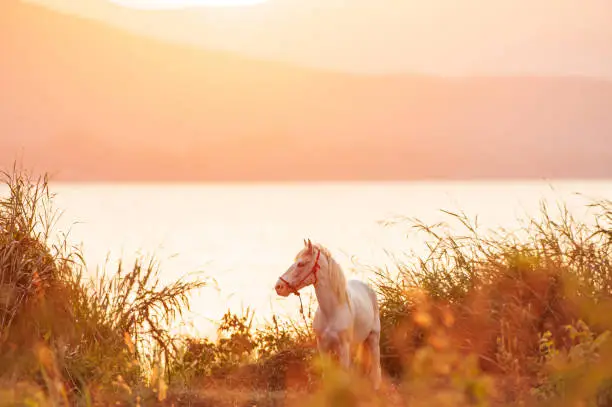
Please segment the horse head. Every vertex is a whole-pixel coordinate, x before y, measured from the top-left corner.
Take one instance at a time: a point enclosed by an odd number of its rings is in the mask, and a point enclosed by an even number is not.
[[[275,285],[275,289],[278,295],[286,297],[292,293],[299,296],[299,290],[309,285],[313,285],[317,283],[317,273],[320,267],[319,260],[321,251],[309,240],[304,240],[304,246],[297,254],[293,263],[278,280]]]

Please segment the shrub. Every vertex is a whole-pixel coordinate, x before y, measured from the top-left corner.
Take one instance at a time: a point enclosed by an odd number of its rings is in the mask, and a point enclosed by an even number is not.
[[[479,368],[491,373],[502,374],[505,389],[516,396],[531,385],[542,366],[538,363],[540,339],[543,331],[564,349],[572,345],[563,328],[581,318],[599,334],[610,327],[611,247],[610,232],[612,204],[606,200],[589,206],[598,210],[593,225],[578,223],[563,206],[557,219],[551,216],[544,204],[539,217],[527,219],[522,228],[513,232],[502,229],[483,234],[464,214],[446,213],[460,227],[451,229],[449,222],[430,226],[416,220],[409,221],[418,233],[425,233],[429,249],[426,254],[396,261],[397,274],[375,268],[375,283],[380,294],[383,329],[382,351],[385,371],[395,378],[402,377],[426,343],[424,329],[416,322],[422,317],[441,324],[450,311],[455,322],[448,334],[454,348],[466,355],[477,354]],[[430,301],[430,310],[426,317],[418,313],[415,304],[424,296]]]

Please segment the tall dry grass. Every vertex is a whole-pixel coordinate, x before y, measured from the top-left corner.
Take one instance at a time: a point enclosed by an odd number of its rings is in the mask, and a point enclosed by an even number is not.
[[[34,179],[18,169],[4,175],[9,192],[0,204],[0,405],[66,405],[337,406],[544,406],[612,406],[612,344],[608,337],[612,319],[611,253],[612,247],[612,201],[590,203],[591,224],[579,223],[562,205],[554,212],[544,205],[539,216],[525,219],[518,230],[482,230],[465,215],[447,212],[447,222],[429,226],[416,219],[405,219],[405,225],[430,245],[426,255],[397,258],[394,271],[370,267],[379,296],[383,326],[381,347],[385,382],[382,390],[374,393],[359,371],[342,372],[316,354],[311,330],[293,321],[276,316],[264,327],[254,327],[252,310],[239,314],[229,312],[221,319],[217,338],[174,337],[168,328],[189,306],[189,293],[205,285],[205,281],[179,281],[163,287],[158,281],[158,263],[142,259],[126,269],[121,263],[115,272],[89,273],[78,248],[69,246],[67,239],[53,240],[53,225],[60,213],[52,211],[52,197],[46,177]]]
[[[504,406],[526,405],[587,406],[608,406],[612,401],[612,345],[608,339],[612,315],[610,258],[612,247],[612,201],[599,201],[588,205],[593,210],[589,224],[578,222],[562,204],[553,211],[543,203],[539,215],[522,221],[516,230],[499,229],[483,231],[464,214],[446,212],[448,222],[428,226],[417,219],[404,219],[406,226],[429,244],[427,254],[396,259],[394,272],[372,266],[373,282],[379,292],[382,322],[382,361],[386,379],[385,387],[380,393],[372,392],[367,383],[357,372],[342,372],[319,362],[308,335],[275,333],[270,324],[271,336],[265,347],[273,349],[275,339],[283,343],[283,349],[257,355],[257,332],[250,329],[246,317],[239,338],[250,337],[251,350],[242,361],[229,367],[215,352],[225,355],[229,351],[224,340],[207,341],[208,356],[199,358],[196,352],[187,351],[192,364],[200,363],[208,367],[220,364],[226,368],[221,376],[225,381],[212,381],[212,388],[225,390],[187,396],[184,400],[207,400],[214,405],[231,405],[256,400],[257,405],[339,406],[343,405]],[[276,359],[280,364],[268,364],[268,357],[290,352],[302,361]],[[200,377],[214,378],[212,371],[201,371]],[[260,397],[249,399],[244,392],[249,390]],[[310,350],[302,354],[294,352],[302,347]],[[208,388],[200,383],[186,388]],[[328,370],[322,382],[321,369]],[[301,377],[301,386],[296,386],[296,377]],[[280,395],[270,390],[285,389]]]
[[[612,322],[611,305],[612,201],[599,201],[589,205],[594,211],[589,225],[576,221],[564,206],[559,206],[556,215],[543,203],[539,216],[526,219],[518,230],[510,231],[502,228],[491,231],[482,231],[463,214],[447,212],[449,222],[433,225],[425,225],[417,219],[404,220],[429,243],[426,256],[413,256],[397,263],[398,278],[385,270],[376,270],[375,282],[382,297],[383,349],[387,371],[396,376],[414,375],[414,364],[420,363],[421,350],[432,343],[442,343],[464,357],[478,362],[472,367],[494,378],[498,392],[494,402],[511,404],[554,400],[556,404],[575,399],[586,401],[601,400],[612,372],[591,376],[593,388],[584,387],[573,393],[549,391],[555,381],[566,382],[565,369],[571,370],[577,350],[586,347],[581,340],[592,341],[597,345],[588,351],[598,355],[590,366],[592,372],[609,362],[607,334]],[[562,356],[569,359],[562,369],[550,363],[553,347],[557,363]],[[423,310],[423,298],[428,306]]]
[[[15,167],[12,172],[3,173],[3,180],[8,188],[7,196],[0,200],[0,367],[0,380],[3,390],[0,399],[16,403],[24,402],[16,389],[30,388],[53,405],[71,403],[101,403],[123,397],[132,401],[139,397],[159,397],[160,369],[166,371],[177,350],[178,339],[170,335],[171,324],[189,308],[188,293],[205,285],[206,281],[179,281],[163,286],[159,283],[159,271],[155,262],[143,263],[141,259],[126,271],[121,263],[116,272],[89,273],[79,249],[69,245],[67,237],[57,240],[53,229],[59,213],[53,209],[52,198],[47,177],[34,178],[27,172]]]

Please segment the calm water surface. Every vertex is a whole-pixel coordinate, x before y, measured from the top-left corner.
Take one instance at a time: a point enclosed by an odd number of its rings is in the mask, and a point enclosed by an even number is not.
[[[302,244],[302,238],[310,238],[329,247],[350,277],[365,279],[370,277],[364,269],[355,265],[351,257],[355,256],[359,264],[391,264],[385,250],[393,252],[422,249],[423,242],[418,239],[406,239],[407,225],[384,227],[379,222],[398,216],[416,217],[431,223],[447,219],[439,210],[463,210],[471,217],[478,215],[479,224],[486,228],[517,226],[517,218],[537,213],[540,200],[564,200],[578,219],[585,216],[587,198],[573,195],[580,192],[588,197],[612,199],[612,181],[549,181],[545,182],[371,183],[253,184],[53,184],[52,191],[57,193],[54,205],[65,212],[57,226],[58,233],[70,230],[69,241],[82,245],[90,270],[108,263],[107,269],[114,267],[119,258],[132,262],[136,255],[154,255],[159,259],[162,278],[168,281],[188,273],[201,271],[217,280],[221,292],[208,287],[192,297],[192,312],[180,329],[195,333],[209,334],[215,326],[209,320],[216,320],[229,308],[236,310],[251,305],[264,316],[273,312],[294,315],[299,305],[297,297],[275,298],[273,286],[277,278],[289,265]]]

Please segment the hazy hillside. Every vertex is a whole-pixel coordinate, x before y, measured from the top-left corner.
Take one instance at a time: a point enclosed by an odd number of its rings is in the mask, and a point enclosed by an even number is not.
[[[232,180],[385,179],[503,177],[612,177],[612,82],[575,78],[488,78],[446,79],[420,76],[368,77],[322,72],[171,45],[132,35],[100,24],[34,6],[5,0],[0,7],[0,165],[5,166],[21,155],[29,166],[57,172],[57,178],[76,180]]]

